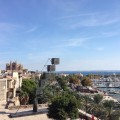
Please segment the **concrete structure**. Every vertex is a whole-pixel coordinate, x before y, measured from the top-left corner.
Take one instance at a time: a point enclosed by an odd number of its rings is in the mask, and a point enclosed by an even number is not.
[[[19,90],[19,89],[22,85],[22,75],[17,72],[13,72],[12,75],[13,76],[6,76],[7,80],[7,98],[10,99],[16,97],[16,91]]]
[[[16,80],[13,79],[9,77],[7,77],[7,96],[6,101],[10,99],[11,99],[16,96],[16,90],[15,83],[16,85]]]
[[[16,85],[15,86],[16,88],[20,88],[22,85],[22,74],[21,74],[17,72],[13,72],[13,76],[12,74],[14,80],[15,78],[16,81]]]
[[[12,74],[4,74],[4,77],[2,74],[0,77],[1,78],[0,81],[0,101],[8,101],[16,97],[16,94],[20,87],[21,87],[22,83],[22,75],[21,74],[17,72],[13,72]]]
[[[0,103],[2,101],[6,101],[6,99],[7,93],[6,95],[7,91],[7,79],[5,78],[1,79],[0,80]]]

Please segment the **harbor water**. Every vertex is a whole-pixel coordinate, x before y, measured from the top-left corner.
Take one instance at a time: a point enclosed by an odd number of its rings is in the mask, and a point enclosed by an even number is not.
[[[103,91],[104,91],[110,96],[118,100],[119,102],[120,100],[120,88],[98,88]]]

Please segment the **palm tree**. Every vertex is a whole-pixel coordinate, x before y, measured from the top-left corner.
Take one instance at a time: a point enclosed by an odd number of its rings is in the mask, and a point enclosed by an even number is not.
[[[99,94],[98,94],[94,95],[94,96],[92,100],[91,106],[90,107],[91,111],[90,112],[95,115],[95,116],[100,118],[101,116],[102,114],[103,116],[103,105],[102,104],[103,96]]]
[[[81,109],[84,110],[85,110],[85,112],[89,113],[90,112],[90,108],[91,100],[92,102],[91,96],[87,95],[83,95],[80,100],[81,104]]]
[[[115,102],[111,100],[108,101],[107,99],[106,101],[104,101],[103,105],[105,109],[106,114],[105,119],[108,120],[119,120],[120,116],[120,111],[119,110],[115,110]]]

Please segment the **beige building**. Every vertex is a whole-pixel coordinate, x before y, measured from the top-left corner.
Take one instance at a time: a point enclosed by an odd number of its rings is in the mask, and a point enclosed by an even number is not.
[[[23,67],[21,64],[17,64],[17,62],[11,62],[11,60],[9,64],[8,62],[6,65],[6,71],[4,70],[1,72],[0,70],[0,101],[9,101],[9,100],[14,98],[16,97],[16,93],[19,91],[22,85],[22,81]]]
[[[0,101],[8,101],[8,100],[13,98],[16,97],[16,92],[18,91],[22,84],[22,76],[17,72],[13,72],[12,75],[7,75],[2,78],[2,77],[1,75],[0,84],[0,94],[1,98],[0,96]]]
[[[0,101],[6,101],[7,91],[7,79],[6,78],[2,78],[1,80],[0,78]]]

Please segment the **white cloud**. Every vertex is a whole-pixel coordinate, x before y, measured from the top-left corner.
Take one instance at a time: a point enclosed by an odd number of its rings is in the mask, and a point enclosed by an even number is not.
[[[111,59],[113,60],[109,60],[109,58],[99,59],[95,58],[95,59],[90,58],[88,59],[80,58],[82,59],[77,59],[71,60],[73,59],[69,60],[70,59],[64,60],[63,58],[63,62],[61,59],[61,62],[59,66],[58,67],[59,70],[68,71],[84,71],[88,70],[86,71],[91,70],[119,70],[120,66],[119,62],[117,65],[116,62],[117,64],[117,60]]]
[[[58,23],[59,25],[65,27],[63,28],[74,29],[81,27],[90,27],[103,26],[110,25],[120,22],[120,16],[117,14],[114,15],[114,13],[110,13],[112,14],[108,13],[97,12],[95,13],[86,13],[76,14],[68,15],[61,17],[60,16],[60,21],[58,18]]]
[[[103,51],[105,49],[103,47],[99,47],[95,49],[98,51]]]
[[[83,8],[87,1],[88,0],[77,0],[79,1],[68,0],[64,1],[66,0],[58,0],[60,1],[56,0],[51,0],[51,2],[54,8],[55,6],[57,11],[58,10],[61,11],[61,12],[66,14],[69,13],[77,11],[81,8]]]
[[[75,39],[64,40],[60,43],[62,44],[56,45],[56,47],[77,47],[82,46],[91,38],[73,38]]]
[[[8,51],[4,52],[0,52],[0,55],[9,55],[13,53],[9,51]]]
[[[27,55],[29,60],[31,60],[38,61],[42,59],[42,56],[39,54],[32,53],[28,53],[28,55]]]
[[[69,40],[67,46],[73,47],[82,46],[86,41],[86,39],[82,38],[80,39],[73,39]]]
[[[83,27],[88,27],[101,26],[113,24],[119,22],[120,22],[120,17],[112,18],[102,18],[102,15],[101,18],[97,18],[96,16],[91,17],[93,16],[89,17],[83,20],[80,20],[80,22],[74,23],[70,25],[70,28],[74,28]]]
[[[80,17],[88,16],[95,15],[95,13],[82,13],[80,14],[76,14],[65,16],[59,17],[58,20],[60,19],[60,20],[64,19],[62,20],[67,19],[69,18],[70,20],[72,17],[72,19]]]
[[[38,26],[34,26],[33,28],[29,29],[26,31],[24,32],[26,33],[30,33],[36,31],[38,28]]]
[[[106,31],[108,32],[103,32],[102,33],[101,32],[102,36],[107,37],[111,37],[119,35],[120,32],[118,31]]]
[[[11,39],[11,35],[14,36],[18,34],[19,33],[20,35],[20,31],[24,30],[24,27],[20,25],[11,23],[1,22],[0,23],[0,45],[1,47],[6,46],[8,49],[8,44],[9,46],[12,42],[12,41],[14,38]]]
[[[0,31],[3,32],[9,32],[21,29],[23,29],[23,27],[19,25],[10,23],[4,23],[0,22]]]

